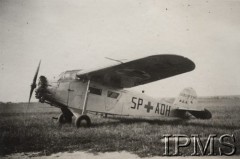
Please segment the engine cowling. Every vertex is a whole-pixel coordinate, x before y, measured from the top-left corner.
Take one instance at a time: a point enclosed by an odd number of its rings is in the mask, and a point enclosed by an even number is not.
[[[38,100],[39,98],[39,101],[43,103],[45,99],[45,96],[48,92],[47,88],[48,86],[48,81],[46,77],[44,76],[40,76],[39,79],[36,91],[35,92],[35,96]]]

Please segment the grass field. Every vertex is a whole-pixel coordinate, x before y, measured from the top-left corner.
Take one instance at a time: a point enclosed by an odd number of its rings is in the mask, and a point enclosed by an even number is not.
[[[74,123],[61,126],[58,125],[56,120],[53,120],[52,117],[57,117],[60,112],[58,109],[37,103],[33,103],[29,108],[27,113],[25,113],[26,107],[25,103],[16,104],[12,103],[4,104],[0,104],[0,155],[5,155],[18,152],[40,152],[40,155],[48,155],[57,152],[83,150],[94,153],[99,152],[103,152],[120,151],[124,150],[138,155],[142,157],[151,156],[162,156],[164,152],[164,144],[161,139],[162,139],[164,134],[186,134],[184,135],[198,134],[202,137],[208,137],[209,134],[217,134],[219,136],[223,134],[234,134],[236,139],[235,146],[238,148],[236,154],[240,154],[239,147],[240,149],[240,118],[239,114],[240,110],[240,98],[202,98],[199,103],[199,106],[204,106],[212,112],[213,118],[209,120],[200,120],[196,119],[186,120],[165,119],[159,120],[151,120],[127,118],[103,118],[99,116],[90,115],[92,122],[92,127],[76,129]],[[192,146],[180,149],[184,155],[189,155],[194,152]],[[216,142],[215,149],[216,154],[219,154],[218,151],[219,144]],[[174,146],[173,148],[170,143],[170,152],[173,152]]]

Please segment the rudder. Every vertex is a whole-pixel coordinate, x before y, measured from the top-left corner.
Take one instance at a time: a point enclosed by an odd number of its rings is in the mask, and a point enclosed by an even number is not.
[[[175,101],[174,102],[174,106],[178,107],[182,109],[190,110],[194,109],[194,110],[198,108],[196,106],[198,102],[197,97],[196,91],[192,88],[190,87],[184,89],[180,92],[178,99],[177,97]]]

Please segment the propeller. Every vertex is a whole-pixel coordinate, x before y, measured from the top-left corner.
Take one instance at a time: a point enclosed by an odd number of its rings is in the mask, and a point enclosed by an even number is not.
[[[31,85],[30,94],[28,102],[28,106],[30,103],[30,102],[32,95],[33,91],[36,87],[37,86],[36,82],[37,78],[41,63],[41,60],[40,60],[35,74],[33,80],[33,81]]]

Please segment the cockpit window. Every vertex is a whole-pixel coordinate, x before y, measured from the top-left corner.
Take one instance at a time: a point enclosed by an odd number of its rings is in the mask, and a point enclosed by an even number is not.
[[[69,73],[65,73],[64,78],[67,79],[72,79],[71,74]]]
[[[64,72],[62,72],[59,76],[59,81],[61,78],[62,80],[64,76]]]
[[[78,79],[76,76],[76,74],[81,70],[70,70],[72,71],[67,71],[60,74],[59,76],[59,80],[71,80]]]

